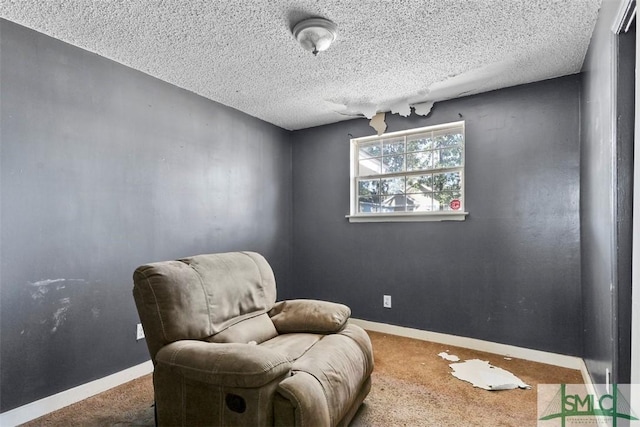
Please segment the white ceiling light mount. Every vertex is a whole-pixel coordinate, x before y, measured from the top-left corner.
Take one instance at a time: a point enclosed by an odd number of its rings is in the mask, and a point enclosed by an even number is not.
[[[305,50],[310,51],[315,55],[322,51],[326,50],[337,37],[337,26],[332,22],[323,18],[310,18],[297,23],[292,30],[294,36]]]

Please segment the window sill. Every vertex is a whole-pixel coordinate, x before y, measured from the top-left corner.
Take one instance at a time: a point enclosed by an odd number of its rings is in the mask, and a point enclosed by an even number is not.
[[[368,214],[346,215],[350,223],[375,222],[423,222],[446,221],[464,221],[469,213],[467,212],[452,212],[447,212],[415,213],[401,213],[387,214]]]

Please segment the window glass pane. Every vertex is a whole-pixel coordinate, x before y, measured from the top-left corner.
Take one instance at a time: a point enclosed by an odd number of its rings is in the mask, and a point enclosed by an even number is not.
[[[433,184],[434,190],[438,191],[449,190],[461,190],[461,176],[460,172],[451,172],[449,173],[442,173],[433,175]]]
[[[462,144],[463,139],[462,134],[462,129],[447,129],[440,131],[435,131],[433,139],[434,139],[434,148],[444,148],[458,145]]]
[[[379,178],[374,180],[360,180],[358,183],[358,195],[362,196],[375,195],[379,195],[380,186],[380,182]]]
[[[405,148],[404,138],[393,138],[395,139],[383,140],[383,155],[388,155],[401,154],[405,152],[404,146]]]
[[[418,212],[425,212],[433,210],[433,193],[417,193],[407,195],[408,200],[407,207],[407,211]]]
[[[420,151],[431,149],[433,145],[433,141],[431,137],[431,131],[430,133],[415,135],[407,137],[407,152]]]
[[[435,193],[434,194],[434,210],[446,211],[461,210],[462,207],[460,202],[461,198],[461,192],[454,192],[444,191]],[[454,201],[458,201],[458,203],[451,203]],[[453,208],[457,206],[457,209]]]
[[[391,173],[400,172],[404,171],[404,155],[398,155],[394,156],[387,156],[382,158],[382,173]]]
[[[378,174],[381,172],[381,158],[371,158],[367,159],[359,160],[359,164],[358,175],[361,176],[366,176]]]
[[[396,177],[394,178],[387,178],[381,180],[381,194],[385,195],[389,195],[402,194],[405,192],[405,177]]]
[[[407,171],[425,170],[432,169],[434,160],[434,151],[427,151],[425,152],[419,152],[411,153],[407,154]]]
[[[412,134],[408,131],[393,135],[383,136],[375,140],[371,137],[352,139],[352,155],[357,156],[356,163],[352,164],[351,177],[356,180],[355,199],[352,203],[356,206],[355,211],[363,213],[386,213],[448,211],[464,211],[463,200],[464,160],[464,124],[458,123],[424,128]]]
[[[380,212],[380,201],[379,196],[360,196],[358,199],[358,211],[362,213],[371,212]]]
[[[455,147],[446,149],[439,150],[439,156],[437,156],[437,160],[434,161],[435,168],[455,167],[463,165],[462,153],[462,149],[459,145]]]
[[[406,190],[407,193],[423,193],[429,191],[433,191],[433,180],[432,175],[428,175],[412,176],[407,177]]]
[[[381,154],[381,146],[380,141],[373,141],[375,142],[362,143],[358,144],[359,150],[359,160],[364,158],[380,156]]]
[[[405,195],[391,195],[393,196],[381,197],[381,212],[405,212],[408,201],[408,197]]]

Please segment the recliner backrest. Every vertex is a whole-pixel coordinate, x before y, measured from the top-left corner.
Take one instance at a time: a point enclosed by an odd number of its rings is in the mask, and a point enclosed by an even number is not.
[[[178,340],[189,339],[204,340],[238,323],[267,312],[272,308],[276,300],[276,286],[273,272],[267,261],[259,254],[252,252],[235,252],[231,253],[200,255],[175,261],[158,262],[138,267],[134,273],[134,297],[144,329],[150,353],[154,362],[156,353],[162,346]]]

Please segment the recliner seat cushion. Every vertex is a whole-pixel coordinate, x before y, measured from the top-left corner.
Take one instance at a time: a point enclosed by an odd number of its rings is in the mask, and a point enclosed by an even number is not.
[[[294,361],[302,356],[314,345],[321,339],[325,336],[324,335],[307,333],[294,333],[290,334],[283,334],[262,343],[261,347],[269,348],[287,357],[289,360]]]

